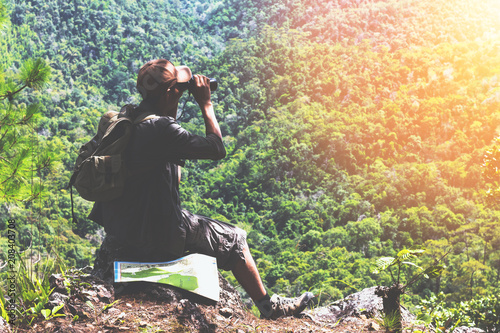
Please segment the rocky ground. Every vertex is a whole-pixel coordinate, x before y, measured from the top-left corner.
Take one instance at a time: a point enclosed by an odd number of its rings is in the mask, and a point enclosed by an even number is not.
[[[88,274],[78,274],[64,277],[57,275],[51,277],[51,283],[54,290],[51,297],[51,305],[66,304],[61,310],[66,316],[46,320],[38,319],[29,327],[9,327],[0,323],[0,332],[38,332],[42,333],[103,332],[234,332],[240,333],[247,332],[333,332],[338,333],[387,332],[374,317],[382,309],[381,298],[374,296],[374,287],[352,295],[327,307],[308,309],[300,318],[290,317],[273,320],[265,320],[257,318],[243,305],[238,292],[220,275],[221,294],[220,301],[215,304],[181,290],[164,285],[149,283],[134,283],[115,291],[112,286]],[[425,329],[415,325],[413,316],[404,309],[403,315],[405,320],[406,333]],[[464,333],[480,332],[468,329],[460,332]],[[424,332],[434,332],[428,328]]]

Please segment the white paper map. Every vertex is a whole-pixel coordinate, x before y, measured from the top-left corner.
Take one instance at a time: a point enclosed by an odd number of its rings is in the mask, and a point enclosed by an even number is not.
[[[219,301],[219,282],[216,258],[201,254],[193,254],[168,262],[159,262],[151,263],[114,261],[114,282],[121,282],[146,281],[167,284],[204,296],[215,301]]]

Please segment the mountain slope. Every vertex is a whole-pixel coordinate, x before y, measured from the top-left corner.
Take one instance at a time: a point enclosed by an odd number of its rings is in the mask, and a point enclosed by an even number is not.
[[[58,157],[60,168],[46,179],[54,194],[45,199],[37,233],[41,249],[50,245],[72,265],[87,265],[103,231],[85,219],[91,204],[76,198],[77,217],[84,222],[70,226],[69,194],[64,190],[79,146],[93,135],[100,113],[128,102],[139,102],[134,86],[137,69],[150,58],[165,57],[219,80],[220,85],[213,97],[229,155],[224,161],[189,161],[183,173],[183,206],[189,210],[236,224],[248,230],[250,244],[263,277],[271,291],[292,295],[311,289],[326,303],[375,284],[392,282],[389,274],[375,275],[372,269],[377,257],[392,256],[400,249],[419,245],[429,249],[421,259],[422,266],[433,261],[452,249],[444,261],[448,268],[438,281],[417,284],[409,303],[443,291],[448,304],[497,293],[500,253],[499,210],[483,200],[487,185],[481,176],[484,151],[493,146],[499,124],[499,80],[498,3],[494,1],[346,1],[297,0],[277,1],[177,1],[32,0],[10,2],[13,30],[20,34],[30,28],[31,41],[18,50],[19,57],[40,56],[51,61],[54,72],[50,92],[39,95],[44,115],[38,130]],[[203,135],[202,120],[192,99],[184,105],[182,123],[189,130]],[[28,221],[27,212],[9,213],[6,205],[2,216]],[[15,57],[2,60],[6,67],[17,68]],[[17,41],[12,37],[2,49],[14,49]],[[21,249],[30,247],[29,237],[22,238]],[[89,240],[81,244],[75,233]]]

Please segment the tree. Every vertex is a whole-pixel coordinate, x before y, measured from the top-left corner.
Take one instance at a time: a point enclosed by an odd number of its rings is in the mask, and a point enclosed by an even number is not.
[[[39,139],[35,129],[36,115],[41,107],[35,102],[27,106],[23,103],[16,103],[15,99],[25,88],[36,89],[41,89],[47,84],[50,74],[50,67],[41,59],[27,59],[21,66],[17,74],[1,71],[0,76],[0,198],[9,201],[15,199],[32,199],[40,193],[42,187],[40,182],[33,181],[40,177],[42,170],[48,167],[50,163],[49,155],[39,151]],[[0,26],[6,22],[6,8],[0,0]]]
[[[496,138],[492,147],[487,150],[484,157],[483,172],[483,177],[489,185],[486,195],[489,202],[493,204],[498,204],[500,201],[500,138]]]
[[[421,255],[425,251],[420,249],[413,250],[409,249],[404,249],[399,252],[396,257],[383,257],[377,260],[378,269],[383,270],[389,270],[393,283],[390,287],[384,286],[379,286],[376,291],[375,294],[383,299],[383,310],[386,317],[391,319],[394,324],[393,330],[398,333],[402,332],[402,322],[400,296],[406,292],[407,288],[423,278],[434,278],[439,277],[445,266],[437,263],[443,259],[446,254],[425,270],[409,260],[414,259]],[[418,273],[408,275],[406,282],[403,285],[402,269],[404,265],[418,268]],[[390,267],[394,267],[396,271],[393,273]],[[378,273],[377,269],[374,273]]]

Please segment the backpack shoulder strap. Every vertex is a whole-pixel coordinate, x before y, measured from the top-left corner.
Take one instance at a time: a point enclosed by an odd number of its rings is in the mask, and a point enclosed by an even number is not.
[[[137,124],[150,119],[154,119],[161,118],[155,114],[151,114],[150,112],[145,112],[140,114],[135,118],[134,123],[135,124]]]

